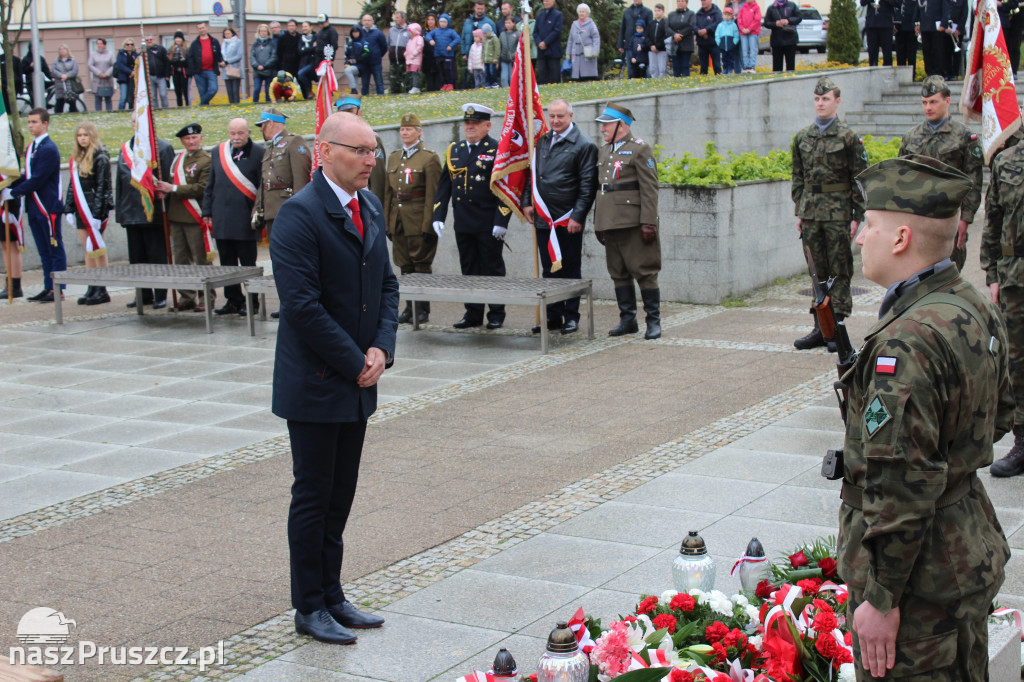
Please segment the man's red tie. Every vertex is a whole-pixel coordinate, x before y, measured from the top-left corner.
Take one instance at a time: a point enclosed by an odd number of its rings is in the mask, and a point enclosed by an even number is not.
[[[349,203],[348,206],[351,212],[351,218],[359,233],[361,240],[364,236],[364,228],[360,213],[359,202],[357,197],[353,197]]]

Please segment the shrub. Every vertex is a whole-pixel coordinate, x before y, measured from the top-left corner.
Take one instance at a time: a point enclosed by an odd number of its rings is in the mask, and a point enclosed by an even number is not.
[[[827,39],[827,47],[828,61],[845,63],[857,66],[862,45],[855,8],[854,0],[832,0],[829,18],[829,25]]]

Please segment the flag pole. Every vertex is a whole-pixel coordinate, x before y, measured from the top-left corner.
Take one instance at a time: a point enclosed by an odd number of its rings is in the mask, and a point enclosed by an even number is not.
[[[522,70],[524,74],[524,84],[526,91],[526,135],[529,153],[528,160],[528,167],[533,165],[535,151],[533,105],[534,87],[530,43],[529,16],[531,9],[530,0],[521,0],[521,5],[523,32]],[[539,252],[535,225],[531,224],[529,228],[531,236],[534,266],[534,278],[540,278],[539,259]],[[541,318],[541,307],[539,304],[535,310],[535,321],[538,326],[542,323]]]
[[[156,133],[155,124],[152,113],[154,98],[151,86],[151,79],[148,67],[148,50],[146,46],[144,24],[140,21],[140,31],[142,44],[144,48],[140,57],[143,61],[143,69],[146,86],[146,91],[149,103],[146,109],[149,120],[149,125],[152,135],[154,174],[158,182],[163,181],[159,150],[159,139]],[[173,263],[166,203],[166,197],[161,197],[160,201],[163,231],[167,264]],[[177,308],[178,303],[176,289],[171,289],[172,303],[173,308]]]
[[[8,213],[7,202],[3,200],[2,214],[4,237],[4,252],[8,299],[9,304],[13,304],[13,294],[12,287],[13,283],[11,270],[13,261],[13,254],[11,253],[10,228],[7,218]]]

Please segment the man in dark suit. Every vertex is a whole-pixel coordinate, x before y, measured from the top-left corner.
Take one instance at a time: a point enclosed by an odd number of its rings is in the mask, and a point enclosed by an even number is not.
[[[236,118],[228,123],[229,140],[215,147],[212,156],[211,170],[204,194],[202,216],[216,241],[221,266],[255,266],[257,257],[257,233],[251,220],[256,198],[257,186],[261,181],[263,146],[252,142],[250,128],[246,119]],[[231,285],[224,288],[226,304],[214,311],[218,315],[233,314],[246,315],[246,302],[240,285]],[[254,313],[258,306],[258,298],[251,296]]]
[[[54,289],[51,272],[66,270],[66,258],[59,219],[64,207],[60,195],[60,155],[57,145],[48,137],[49,113],[44,109],[39,108],[31,110],[26,119],[28,129],[35,139],[26,149],[24,175],[4,191],[2,198],[18,200],[25,196],[25,211],[39,254],[44,274],[43,291],[27,300],[39,302],[52,302],[54,298]]]
[[[346,598],[339,579],[344,549],[342,536],[354,497],[367,420],[376,408],[376,383],[394,358],[399,298],[398,283],[390,266],[381,201],[365,189],[374,164],[375,134],[370,126],[353,114],[335,113],[324,122],[318,138],[321,165],[310,182],[280,208],[271,237],[270,249],[281,306],[273,380],[273,414],[288,420],[294,476],[288,526],[292,597],[297,631],[324,642],[350,644],[357,638],[349,628],[380,627],[384,618],[358,611]]]
[[[536,61],[538,84],[556,83],[560,82],[562,52],[561,41],[563,18],[561,13],[555,6],[554,0],[543,0],[543,8],[537,15],[533,35],[538,51],[538,57]]]
[[[543,208],[535,208],[533,195],[528,186],[523,198],[525,218],[534,223],[544,278],[581,279],[583,227],[595,199],[597,188],[597,145],[573,123],[573,108],[565,99],[555,99],[547,106],[551,130],[542,136],[535,150],[535,171],[537,182],[537,193],[544,204]],[[580,297],[547,305],[547,327],[552,330],[559,329],[563,335],[578,331]],[[561,255],[561,268],[553,272],[549,242],[553,223]],[[533,333],[541,333],[538,325]]]
[[[442,171],[433,208],[433,228],[441,239],[449,201],[453,201],[454,229],[462,275],[505,276],[506,272],[502,254],[503,242],[512,211],[502,205],[489,187],[498,142],[488,135],[494,110],[478,104],[464,104],[463,108],[465,141],[450,144],[442,160]],[[484,304],[467,303],[465,316],[452,326],[458,329],[480,326],[483,322]],[[504,305],[489,304],[487,329],[499,329],[506,315]]]

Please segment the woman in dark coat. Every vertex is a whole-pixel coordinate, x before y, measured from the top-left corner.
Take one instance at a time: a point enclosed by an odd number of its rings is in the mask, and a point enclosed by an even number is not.
[[[783,71],[783,62],[787,71],[793,71],[795,67],[795,57],[798,40],[796,25],[802,21],[802,17],[799,7],[793,2],[789,0],[775,0],[767,9],[764,16],[763,25],[771,30],[770,43],[773,59],[773,71],[779,72]]]
[[[93,219],[99,223],[99,227],[87,225],[77,205],[74,176],[70,181],[65,196],[64,212],[70,224],[75,226],[84,251],[86,268],[106,267],[108,263],[106,249],[95,242],[88,244],[89,240],[94,238],[93,230],[103,234],[110,211],[114,204],[112,190],[110,161],[109,154],[100,142],[97,128],[92,122],[82,121],[77,128],[72,162],[81,193],[77,199],[83,199]],[[110,298],[105,287],[90,287],[84,296],[78,299],[79,305],[94,305],[109,302]]]
[[[135,91],[134,74],[135,62],[140,53],[136,51],[133,39],[127,38],[118,52],[114,66],[115,77],[119,85],[120,95],[118,110],[125,110],[134,99]]]

